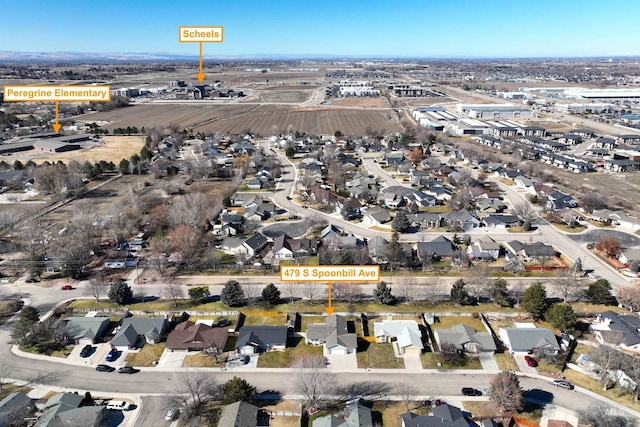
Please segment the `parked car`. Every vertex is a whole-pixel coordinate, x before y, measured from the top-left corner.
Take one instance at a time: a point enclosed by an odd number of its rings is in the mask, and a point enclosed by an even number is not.
[[[179,417],[180,412],[179,409],[171,408],[167,411],[166,417],[165,415],[165,420],[170,421],[172,421]]]
[[[250,357],[247,355],[245,355],[240,358],[241,363],[246,365],[247,364],[250,362]]]
[[[479,390],[473,388],[467,387],[465,387],[461,389],[461,393],[465,396],[482,396],[482,392]]]
[[[527,355],[524,356],[525,360],[528,366],[533,367],[537,367],[538,365],[537,361],[533,358]]]
[[[41,280],[39,280],[35,278],[30,278],[25,281],[27,283],[36,283],[40,281]]]
[[[118,373],[125,374],[132,374],[138,372],[139,370],[133,367],[129,366],[123,366],[125,367],[121,367],[118,369]]]
[[[110,362],[114,361],[118,358],[119,354],[118,350],[114,349],[111,349],[107,355],[105,359],[106,361]]]
[[[570,390],[573,390],[575,386],[566,381],[562,380],[554,380],[553,383],[553,385],[558,387],[563,388]]]
[[[87,357],[90,355],[93,349],[93,348],[90,344],[86,344],[82,349],[80,353],[80,357],[86,358]]]
[[[70,285],[63,285],[61,288],[61,290],[73,290],[73,287]]]
[[[106,408],[109,410],[118,410],[125,411],[130,409],[130,403],[122,401],[117,401],[113,400],[108,403]]]
[[[103,372],[111,372],[115,371],[115,368],[111,366],[104,364],[98,364],[96,367],[96,371]]]

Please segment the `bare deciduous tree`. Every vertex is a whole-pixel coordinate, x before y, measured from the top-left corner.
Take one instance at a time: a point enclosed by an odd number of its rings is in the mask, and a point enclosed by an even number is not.
[[[181,224],[167,234],[167,238],[170,240],[172,248],[179,254],[181,264],[184,264],[189,270],[192,269],[196,261],[196,255],[200,249],[202,238],[202,233],[200,229],[195,229]]]
[[[156,236],[150,241],[149,252],[147,259],[148,265],[160,275],[162,281],[164,281],[169,269],[170,262],[169,261],[169,257],[173,250],[173,246],[172,241],[164,236]]]
[[[594,427],[630,427],[636,425],[634,421],[619,415],[612,414],[612,408],[607,405],[598,403],[590,405],[583,417],[585,422]]]
[[[398,382],[394,384],[394,386],[396,392],[401,398],[405,405],[407,411],[410,411],[409,403],[414,400],[417,393],[417,389],[413,384],[405,382]]]
[[[86,295],[96,298],[96,302],[99,302],[101,297],[108,294],[110,286],[102,276],[98,276],[90,279],[85,287],[85,291]]]
[[[474,264],[471,270],[471,277],[465,281],[466,284],[471,296],[477,299],[488,296],[491,282],[492,281],[490,269],[487,264],[483,262],[478,263]]]
[[[177,226],[181,224],[198,230],[202,230],[207,221],[214,216],[222,205],[222,200],[210,201],[208,197],[203,193],[197,192],[174,198],[173,207],[169,210],[169,219],[173,226]]]
[[[307,404],[312,408],[316,408],[320,406],[322,402],[328,399],[335,385],[335,379],[333,375],[327,372],[325,356],[320,355],[308,355],[294,360],[290,367],[291,379],[290,383],[291,393],[303,396]]]
[[[191,413],[196,412],[210,399],[216,395],[217,389],[215,380],[213,376],[204,372],[185,371],[178,374],[174,398],[180,406],[187,408],[187,416]]]
[[[419,299],[419,288],[416,284],[414,279],[409,277],[410,278],[402,278],[395,283],[394,288],[397,295],[406,303],[408,303]]]
[[[640,310],[640,285],[637,284],[633,286],[627,286],[619,287],[616,291],[616,297],[618,301],[622,306],[627,307],[634,311]]]
[[[302,286],[299,282],[291,282],[284,286],[283,287],[284,293],[291,303],[295,302],[295,301],[298,297],[300,294]]]
[[[522,404],[522,390],[520,386],[519,380],[515,373],[511,372],[503,371],[491,379],[490,384],[489,397],[499,411],[503,413],[516,410],[520,408]]]
[[[574,272],[569,269],[561,269],[554,273],[555,278],[554,285],[560,292],[563,298],[563,302],[568,302],[572,300],[581,293],[583,286],[580,280],[576,278]]]

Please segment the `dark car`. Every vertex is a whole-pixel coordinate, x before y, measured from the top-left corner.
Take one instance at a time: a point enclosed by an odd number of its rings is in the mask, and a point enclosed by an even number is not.
[[[473,388],[467,387],[465,387],[461,389],[461,393],[465,396],[482,396],[482,392],[479,390]]]
[[[98,364],[96,367],[96,371],[105,372],[111,372],[115,371],[115,368],[111,366],[104,364]]]
[[[119,355],[119,354],[118,350],[114,349],[111,349],[107,355],[105,359],[106,361],[111,362],[117,359]]]
[[[93,348],[90,344],[86,344],[82,349],[80,353],[80,357],[84,357],[82,358],[88,357],[91,353],[93,349]]]
[[[118,373],[125,374],[132,374],[138,372],[138,369],[134,369],[136,368],[129,366],[125,366],[118,369]]]
[[[25,281],[27,283],[37,283],[41,280],[39,280],[35,278],[30,278]]]
[[[536,360],[533,358],[527,355],[524,357],[528,366],[533,367],[537,367],[538,364]]]

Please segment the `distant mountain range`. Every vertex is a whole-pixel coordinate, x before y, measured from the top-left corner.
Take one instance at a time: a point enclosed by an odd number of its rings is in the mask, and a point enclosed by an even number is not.
[[[0,51],[0,62],[54,62],[67,61],[71,62],[82,61],[103,62],[126,61],[190,61],[199,59],[198,55],[189,55],[170,53],[147,53],[103,52],[98,53],[88,52],[69,52],[65,51],[53,52],[28,52]],[[308,54],[246,54],[242,55],[224,55],[210,56],[204,55],[204,59],[209,60],[236,61],[265,60],[345,60],[349,59],[360,60],[440,60],[444,59],[461,60],[522,59],[587,59],[585,58],[569,58],[551,57],[529,58],[492,58],[465,56],[402,57],[394,57],[383,55],[374,56],[356,55]],[[601,59],[631,60],[639,58],[636,56],[614,56],[610,57],[597,57]]]

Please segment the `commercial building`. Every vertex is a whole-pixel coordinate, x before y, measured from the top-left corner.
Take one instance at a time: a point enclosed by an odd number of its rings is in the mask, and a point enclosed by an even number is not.
[[[472,118],[483,119],[513,119],[511,118],[527,119],[533,117],[533,111],[510,104],[457,104],[456,108],[456,112],[465,114]]]

